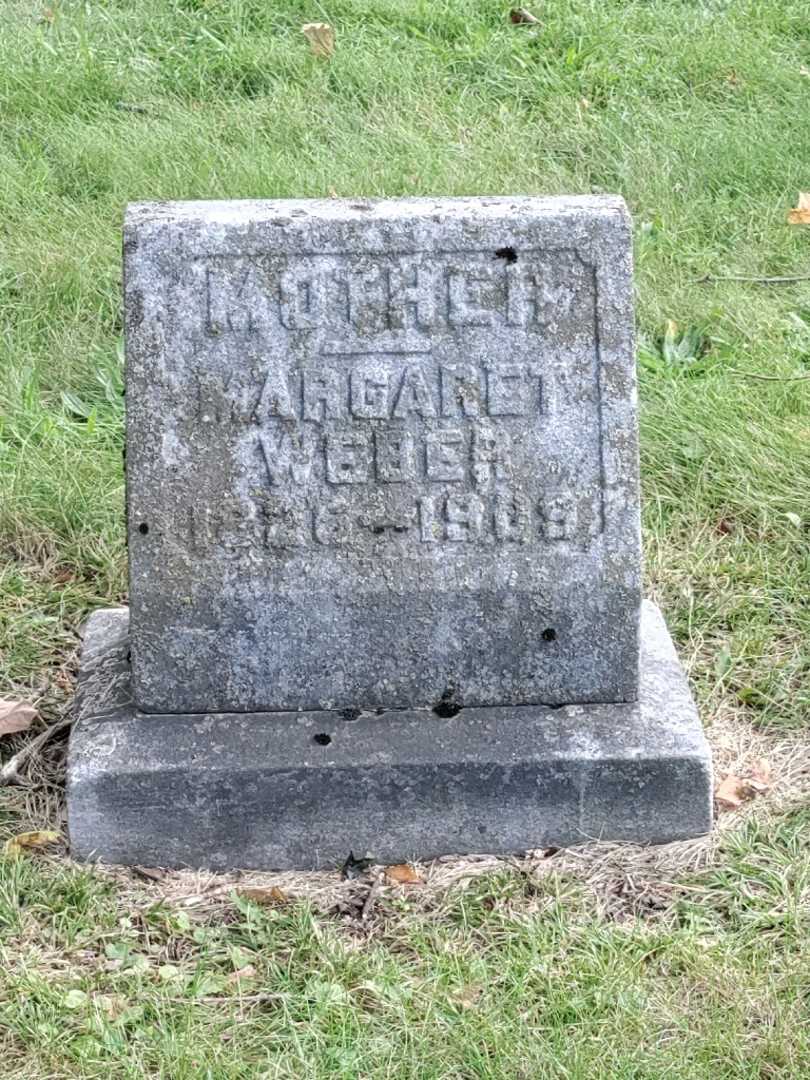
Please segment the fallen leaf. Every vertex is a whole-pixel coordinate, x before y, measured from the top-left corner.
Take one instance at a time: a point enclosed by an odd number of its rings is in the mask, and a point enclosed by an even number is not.
[[[766,793],[772,785],[773,779],[772,768],[770,762],[766,759],[760,759],[753,764],[749,775],[744,778],[743,782],[746,788],[750,790],[753,794],[758,795]]]
[[[729,809],[738,809],[742,804],[745,798],[744,783],[741,778],[733,774],[728,774],[718,786],[715,793],[715,800],[720,804]]]
[[[181,971],[176,965],[166,964],[158,967],[158,976],[163,981],[172,981],[179,978],[181,975]]]
[[[86,993],[78,988],[75,988],[68,991],[63,998],[63,1003],[67,1009],[77,1009],[82,1007],[87,1003],[88,997]]]
[[[789,224],[800,224],[810,225],[810,193],[802,191],[799,195],[797,207],[789,212],[787,220]]]
[[[802,64],[799,69],[800,75],[810,78],[810,68]]]
[[[167,872],[160,868],[153,868],[138,866],[133,866],[132,871],[135,875],[145,880],[158,882],[163,880],[167,877]]]
[[[329,24],[319,22],[304,24],[301,28],[309,43],[312,54],[319,57],[328,58],[334,53],[335,41],[335,31]]]
[[[474,1008],[483,993],[483,989],[480,985],[472,984],[465,987],[453,994],[453,1001],[464,1009],[469,1009]]]
[[[4,854],[9,857],[18,857],[25,849],[35,849],[47,846],[60,841],[60,833],[53,831],[35,831],[20,834],[8,840],[4,846]]]
[[[514,25],[527,24],[533,24],[538,25],[540,20],[525,8],[518,8],[510,10],[510,20]]]
[[[255,967],[252,965],[246,965],[246,966],[230,974],[227,978],[227,983],[232,984],[251,979],[255,977],[257,973]]]
[[[398,864],[385,868],[385,876],[392,882],[402,884],[423,884],[423,878],[408,864]]]
[[[32,704],[24,700],[6,699],[0,699],[0,736],[11,734],[27,730],[38,715],[37,711]]]
[[[267,906],[284,904],[288,902],[289,898],[285,892],[277,886],[273,886],[269,888],[255,887],[244,887],[237,890],[237,894],[242,898],[253,902],[257,904]]]
[[[743,777],[732,774],[727,775],[718,787],[715,793],[715,798],[718,803],[727,808],[734,810],[739,808],[743,802],[766,793],[772,785],[773,779],[772,768],[768,759],[759,759],[752,766],[749,772]]]

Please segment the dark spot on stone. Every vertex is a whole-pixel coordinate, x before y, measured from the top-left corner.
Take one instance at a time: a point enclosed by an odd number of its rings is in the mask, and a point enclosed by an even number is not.
[[[542,635],[543,640],[550,642],[556,640],[557,635],[555,629],[551,628],[547,628],[543,630]]]
[[[357,858],[351,850],[341,869],[341,874],[344,879],[355,879],[362,876],[368,868],[372,865],[373,859],[368,856]]]
[[[147,535],[149,532],[149,525],[145,522],[141,522],[138,527],[138,531],[143,535]]]
[[[342,710],[340,713],[342,719],[347,722],[356,721],[362,715],[362,710],[356,707],[350,707]]]
[[[495,250],[495,257],[503,259],[509,264],[513,264],[517,261],[518,255],[513,246],[505,246]]]
[[[375,710],[376,715],[383,715],[387,710],[383,707],[377,707]]]
[[[127,322],[130,330],[135,331],[140,327],[144,319],[144,298],[141,290],[133,290],[127,304]],[[125,244],[125,251],[127,250]]]
[[[329,734],[323,733],[319,733],[313,736],[313,740],[317,745],[324,746],[328,745],[332,742],[332,738]]]
[[[128,650],[126,656],[126,662],[131,665],[131,659],[132,653],[131,655],[131,650]]]
[[[463,707],[455,686],[451,684],[444,691],[439,702],[433,708],[434,714],[442,718],[450,718],[455,716],[460,712]]]
[[[371,526],[371,530],[374,535],[382,535],[388,530],[390,530],[397,534],[407,533],[409,527],[406,525],[390,525],[377,525]]]
[[[487,831],[487,826],[482,824],[481,824],[477,826],[477,831],[481,834],[485,834]]]

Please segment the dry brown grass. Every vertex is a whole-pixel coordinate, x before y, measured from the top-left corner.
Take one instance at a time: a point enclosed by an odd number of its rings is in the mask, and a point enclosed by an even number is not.
[[[414,866],[423,883],[403,886],[380,880],[384,867],[371,867],[362,877],[346,880],[338,870],[212,873],[204,871],[167,871],[150,868],[149,875],[125,868],[98,866],[98,872],[113,879],[123,906],[163,899],[172,906],[204,917],[205,913],[229,903],[234,892],[245,888],[278,889],[289,899],[304,899],[320,912],[345,912],[357,916],[370,887],[375,881],[375,901],[406,894],[416,908],[434,908],[445,894],[477,878],[502,871],[515,871],[537,882],[550,875],[563,875],[581,882],[601,906],[615,907],[618,895],[629,910],[645,909],[645,898],[655,897],[654,906],[660,908],[689,888],[678,880],[715,864],[725,834],[750,818],[766,823],[810,801],[810,734],[757,731],[734,708],[720,706],[707,728],[718,780],[730,773],[743,777],[764,760],[768,762],[774,780],[769,791],[733,811],[720,809],[710,836],[657,846],[594,841],[559,851],[540,850],[509,858],[490,855],[447,856]],[[64,776],[65,739],[58,737],[28,760],[25,784],[3,789],[3,803],[15,818],[13,830],[7,825],[4,832],[44,829],[65,830]]]

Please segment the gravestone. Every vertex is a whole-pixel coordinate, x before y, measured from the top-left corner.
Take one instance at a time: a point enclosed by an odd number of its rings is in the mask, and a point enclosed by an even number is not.
[[[150,203],[129,208],[124,232],[130,608],[95,613],[87,627],[69,769],[69,811],[72,848],[81,857],[165,865],[275,867],[335,865],[352,849],[390,860],[474,850],[509,851],[602,838],[661,841],[705,832],[711,823],[709,757],[688,688],[658,609],[641,601],[638,479],[629,220],[620,198]]]

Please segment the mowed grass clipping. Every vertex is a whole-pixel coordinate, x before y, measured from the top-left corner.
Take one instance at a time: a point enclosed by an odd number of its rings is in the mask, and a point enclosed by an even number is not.
[[[807,0],[545,0],[534,9],[540,25],[513,26],[506,5],[458,2],[273,3],[268,0],[6,0],[0,26],[0,693],[33,694],[48,720],[67,702],[77,630],[92,607],[126,600],[119,230],[126,201],[150,199],[448,194],[621,192],[635,221],[647,589],[663,604],[710,730],[728,722],[799,739],[810,709],[810,281],[773,285],[717,278],[810,275],[810,229],[786,225],[787,212],[810,185],[810,10]],[[506,871],[432,906],[408,893],[384,900],[381,924],[362,932],[303,902],[268,910],[233,901],[192,914],[154,888],[131,889],[53,858],[0,859],[0,1048],[7,1077],[613,1077],[795,1077],[809,1074],[808,816],[802,807],[730,830],[709,868],[663,885],[650,904],[622,905],[628,882],[600,891],[560,873],[538,882]],[[336,50],[329,60],[312,56],[300,25],[323,20],[336,28]],[[7,793],[0,829],[15,832],[27,798]]]

